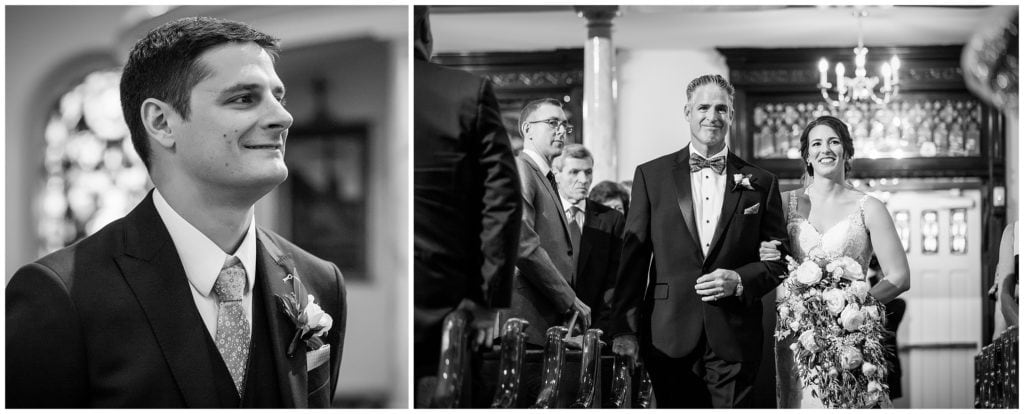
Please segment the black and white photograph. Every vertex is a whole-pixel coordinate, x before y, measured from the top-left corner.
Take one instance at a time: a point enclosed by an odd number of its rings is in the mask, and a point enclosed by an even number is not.
[[[861,5],[414,5],[412,26],[413,172],[413,406],[417,408],[912,408],[1018,408],[1019,32],[1018,4],[967,4]]]
[[[409,408],[409,130],[409,8],[405,5],[216,6],[174,5],[5,6],[5,211],[5,408]]]

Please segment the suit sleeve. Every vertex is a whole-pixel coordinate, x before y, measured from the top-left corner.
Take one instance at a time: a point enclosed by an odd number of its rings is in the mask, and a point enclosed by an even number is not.
[[[529,167],[517,164],[519,169],[523,204],[519,250],[519,257],[516,263],[522,277],[526,279],[558,309],[565,311],[569,310],[576,297],[574,292],[568,283],[555,266],[549,255],[541,245],[539,237],[535,230],[535,220],[536,210],[533,203],[537,196],[536,182],[525,175],[529,173]]]
[[[5,294],[6,350],[6,408],[81,408],[88,406],[88,383],[84,344],[77,311],[69,293],[69,287],[52,269],[34,262],[18,270],[7,285]]]
[[[480,236],[483,259],[481,271],[483,287],[483,296],[491,307],[509,307],[511,298],[512,278],[516,261],[522,214],[522,204],[519,194],[519,178],[510,142],[502,122],[497,102],[489,81],[483,80],[481,85],[476,128],[481,140],[480,165],[483,193],[482,228]]]
[[[736,269],[741,278],[744,288],[741,300],[748,305],[760,301],[762,297],[781,283],[780,276],[786,274],[786,265],[782,259],[774,261],[759,261],[746,264]],[[758,241],[775,240],[783,241],[780,247],[783,257],[788,251],[789,242],[777,178],[768,174],[770,185],[766,196],[764,214],[762,218]]]
[[[593,311],[597,316],[594,318],[599,322],[594,325],[605,327],[611,326],[612,316],[612,305],[622,249],[622,236],[624,229],[625,222],[624,217],[620,214],[613,214],[615,219],[612,228],[612,234],[609,255],[609,264],[604,281],[600,305],[600,309]]]
[[[650,236],[651,207],[643,171],[638,167],[635,173],[628,216],[626,218],[622,239],[622,249],[612,302],[611,325],[611,337],[636,332],[638,322],[637,317],[648,281],[652,251]]]
[[[336,315],[341,315],[333,321],[333,329],[336,335],[331,345],[331,351],[330,360],[333,364],[330,368],[330,379],[331,399],[335,395],[339,374],[345,340],[347,321],[347,293],[342,274],[336,265],[331,264],[337,287],[336,295],[338,306]]]

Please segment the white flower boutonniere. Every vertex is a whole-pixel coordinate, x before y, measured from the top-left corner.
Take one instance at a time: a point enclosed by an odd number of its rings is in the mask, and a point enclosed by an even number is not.
[[[742,174],[738,173],[733,175],[734,186],[732,191],[736,191],[741,188],[748,190],[755,190],[752,183],[757,180],[751,176],[753,174]]]
[[[304,340],[308,350],[316,350],[323,346],[324,342],[321,337],[325,336],[333,325],[333,318],[323,310],[315,301],[314,296],[307,291],[297,274],[294,265],[287,261],[284,266],[290,271],[283,281],[292,287],[292,292],[284,296],[275,295],[278,303],[282,310],[295,325],[296,331],[291,342],[288,347],[287,353],[290,358],[295,354],[299,341]]]

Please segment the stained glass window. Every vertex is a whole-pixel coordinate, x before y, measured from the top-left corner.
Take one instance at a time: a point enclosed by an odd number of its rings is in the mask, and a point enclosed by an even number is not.
[[[145,195],[151,185],[146,169],[134,149],[121,111],[119,93],[120,70],[104,70],[91,73],[56,102],[45,127],[46,148],[43,162],[45,178],[37,200],[38,234],[41,239],[41,255],[61,248],[95,232],[104,226],[128,213]]]

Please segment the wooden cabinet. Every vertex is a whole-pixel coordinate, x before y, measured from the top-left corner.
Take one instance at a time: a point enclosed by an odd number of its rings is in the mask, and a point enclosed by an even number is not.
[[[1001,113],[975,97],[966,89],[960,67],[960,46],[912,47],[869,48],[868,75],[877,75],[879,66],[893,55],[898,55],[903,63],[900,73],[901,82],[899,95],[886,105],[871,103],[851,103],[836,109],[825,101],[816,87],[819,77],[817,62],[823,56],[833,65],[840,61],[852,67],[853,57],[852,48],[758,49],[717,49],[726,56],[730,80],[736,88],[735,102],[736,116],[732,132],[732,146],[738,154],[784,178],[799,178],[803,172],[803,164],[799,159],[799,137],[805,125],[819,116],[827,114],[841,118],[850,126],[855,148],[852,178],[901,177],[988,177],[996,170],[1002,171],[1005,157],[1002,139],[1004,126]],[[829,77],[834,82],[834,72]]]

